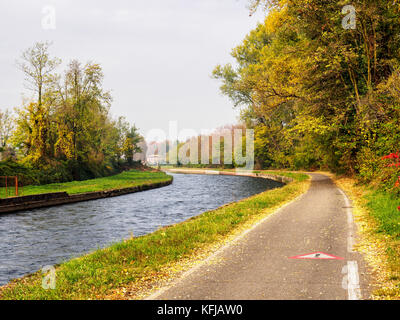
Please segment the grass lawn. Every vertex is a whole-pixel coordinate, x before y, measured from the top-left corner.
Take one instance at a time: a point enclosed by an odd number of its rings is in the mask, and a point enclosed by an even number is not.
[[[391,299],[400,299],[400,213],[397,208],[400,204],[400,199],[389,194],[378,191],[369,190],[365,195],[366,203],[366,207],[376,223],[375,226],[374,231],[385,245],[385,251],[387,268],[387,272],[385,275],[389,283],[380,288],[374,293],[376,298]]]
[[[64,183],[58,183],[36,186],[27,186],[19,189],[21,195],[29,195],[45,193],[66,192],[71,195],[75,194],[99,191],[116,189],[130,187],[147,184],[167,181],[171,179],[168,175],[162,172],[152,172],[148,171],[130,170],[117,175],[89,180],[81,181],[76,181]],[[0,188],[0,198],[5,198],[5,188]],[[14,190],[12,190],[13,194]]]
[[[279,189],[270,190],[241,201],[224,206],[218,209],[206,212],[179,224],[163,228],[151,234],[117,243],[109,247],[66,262],[56,267],[56,290],[46,290],[41,287],[43,275],[39,272],[14,281],[0,289],[0,299],[123,299],[136,298],[143,287],[151,287],[161,278],[170,278],[169,271],[178,269],[182,262],[192,259],[196,260],[202,253],[249,227],[256,222],[274,212],[280,206],[294,199],[306,191],[309,185],[308,175],[299,174],[291,174],[295,181]]]

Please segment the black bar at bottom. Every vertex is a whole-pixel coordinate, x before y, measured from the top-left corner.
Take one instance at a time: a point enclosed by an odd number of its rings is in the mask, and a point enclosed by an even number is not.
[[[354,316],[358,319],[365,313],[369,314],[374,311],[387,314],[391,311],[397,312],[400,302],[378,301],[45,301],[10,302],[0,301],[0,307],[3,312],[9,309],[15,317],[21,311],[28,312],[32,315],[37,312],[46,315],[54,306],[57,314],[61,312],[64,317],[75,317],[83,311],[93,319],[96,314],[104,318],[110,318],[106,315],[111,315],[112,320],[120,320],[120,314],[124,314],[123,319],[144,319],[148,320],[167,319],[175,320],[184,319],[272,319],[297,319],[302,316],[308,319],[334,317],[340,318]],[[19,304],[25,305],[20,309]]]

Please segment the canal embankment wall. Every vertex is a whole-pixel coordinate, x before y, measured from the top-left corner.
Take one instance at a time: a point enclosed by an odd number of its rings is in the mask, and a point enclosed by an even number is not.
[[[172,184],[173,179],[168,181],[148,184],[140,185],[132,187],[117,189],[103,191],[93,192],[71,195],[65,192],[49,193],[43,194],[14,197],[4,199],[0,199],[0,214],[12,213],[20,211],[36,209],[61,205],[80,202],[100,199],[119,196],[139,192],[163,187]]]

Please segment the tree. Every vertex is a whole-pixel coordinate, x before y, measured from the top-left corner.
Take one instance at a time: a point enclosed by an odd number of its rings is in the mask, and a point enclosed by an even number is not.
[[[14,121],[13,117],[8,109],[4,110],[6,111],[0,111],[0,152],[4,151],[5,149],[8,145],[14,129],[14,125],[13,121]]]
[[[53,80],[53,72],[61,63],[61,59],[49,57],[49,48],[51,43],[47,42],[37,42],[35,45],[29,48],[22,53],[21,60],[16,63],[25,75],[25,83],[27,89],[31,90],[37,94],[37,103],[40,107],[43,102],[43,97],[44,93]]]
[[[357,30],[347,30],[342,27],[342,8],[348,2],[342,1],[300,0],[255,0],[250,2],[250,7],[253,11],[262,6],[269,10],[266,20],[244,39],[243,43],[231,52],[237,65],[217,66],[213,73],[215,78],[222,80],[221,91],[232,99],[235,106],[241,106],[243,120],[256,130],[256,153],[260,158],[258,162],[271,166],[313,166],[317,164],[335,170],[358,173],[365,162],[364,153],[374,154],[374,158],[379,158],[383,151],[378,145],[382,141],[390,142],[394,148],[394,139],[384,139],[389,127],[396,133],[397,115],[394,111],[398,104],[391,105],[396,98],[387,92],[394,87],[387,82],[399,67],[400,37],[400,26],[397,22],[399,17],[399,2],[358,0],[353,2],[357,10]],[[390,153],[386,145],[384,153]],[[396,120],[390,120],[394,115]]]
[[[134,154],[141,152],[141,147],[140,149],[139,143],[144,140],[143,139],[139,134],[136,127],[132,126],[126,131],[125,135],[125,139],[123,145],[123,149],[122,149],[126,160],[129,165],[133,165],[133,160]]]
[[[77,161],[82,162],[86,161],[89,153],[100,153],[105,151],[105,147],[102,143],[102,138],[107,132],[111,120],[109,119],[108,112],[112,100],[110,94],[102,89],[103,74],[100,65],[96,64],[88,63],[83,67],[77,60],[70,61],[70,63],[63,79],[60,79],[57,88],[58,97],[57,106],[58,111],[57,115],[58,139],[56,143],[59,152],[63,153],[68,158],[72,158]]]
[[[55,74],[55,68],[59,65],[60,59],[50,57],[48,51],[49,43],[39,43],[24,52],[20,67],[26,75],[26,82],[37,95],[34,100],[28,100],[23,107],[16,110],[16,116],[15,120],[16,128],[11,140],[13,144],[18,150],[23,161],[35,167],[46,170],[61,167],[60,179],[71,177],[78,180],[100,176],[112,173],[126,167],[126,163],[133,165],[133,154],[139,150],[138,143],[141,139],[136,128],[121,118],[116,121],[112,118],[109,111],[112,100],[110,93],[103,89],[103,71],[99,64],[89,62],[84,65],[76,60],[72,60],[63,74]]]
[[[52,112],[52,91],[50,89],[55,77],[53,71],[60,65],[61,60],[57,58],[52,58],[49,53],[49,49],[50,43],[46,42],[42,43],[38,42],[32,47],[24,51],[21,57],[21,61],[16,62],[25,75],[25,84],[26,88],[33,91],[37,96],[37,102],[29,104],[26,110],[29,113],[25,116],[30,119],[26,121],[24,125],[28,125],[29,134],[28,151],[33,162],[47,162],[50,156],[51,148],[49,145],[50,132],[50,119]],[[31,143],[33,141],[36,143]]]

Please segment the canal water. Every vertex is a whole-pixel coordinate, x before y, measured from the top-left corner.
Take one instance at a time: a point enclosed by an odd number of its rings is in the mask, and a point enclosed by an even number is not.
[[[53,265],[70,259],[130,237],[131,235],[138,236],[153,232],[162,226],[170,225],[200,214],[205,211],[217,208],[225,204],[257,194],[269,189],[281,187],[281,183],[261,178],[233,176],[172,174],[174,178],[173,184],[162,188],[111,198],[28,211],[6,215],[0,215],[0,285],[8,282],[12,279],[34,272],[47,265]]]

